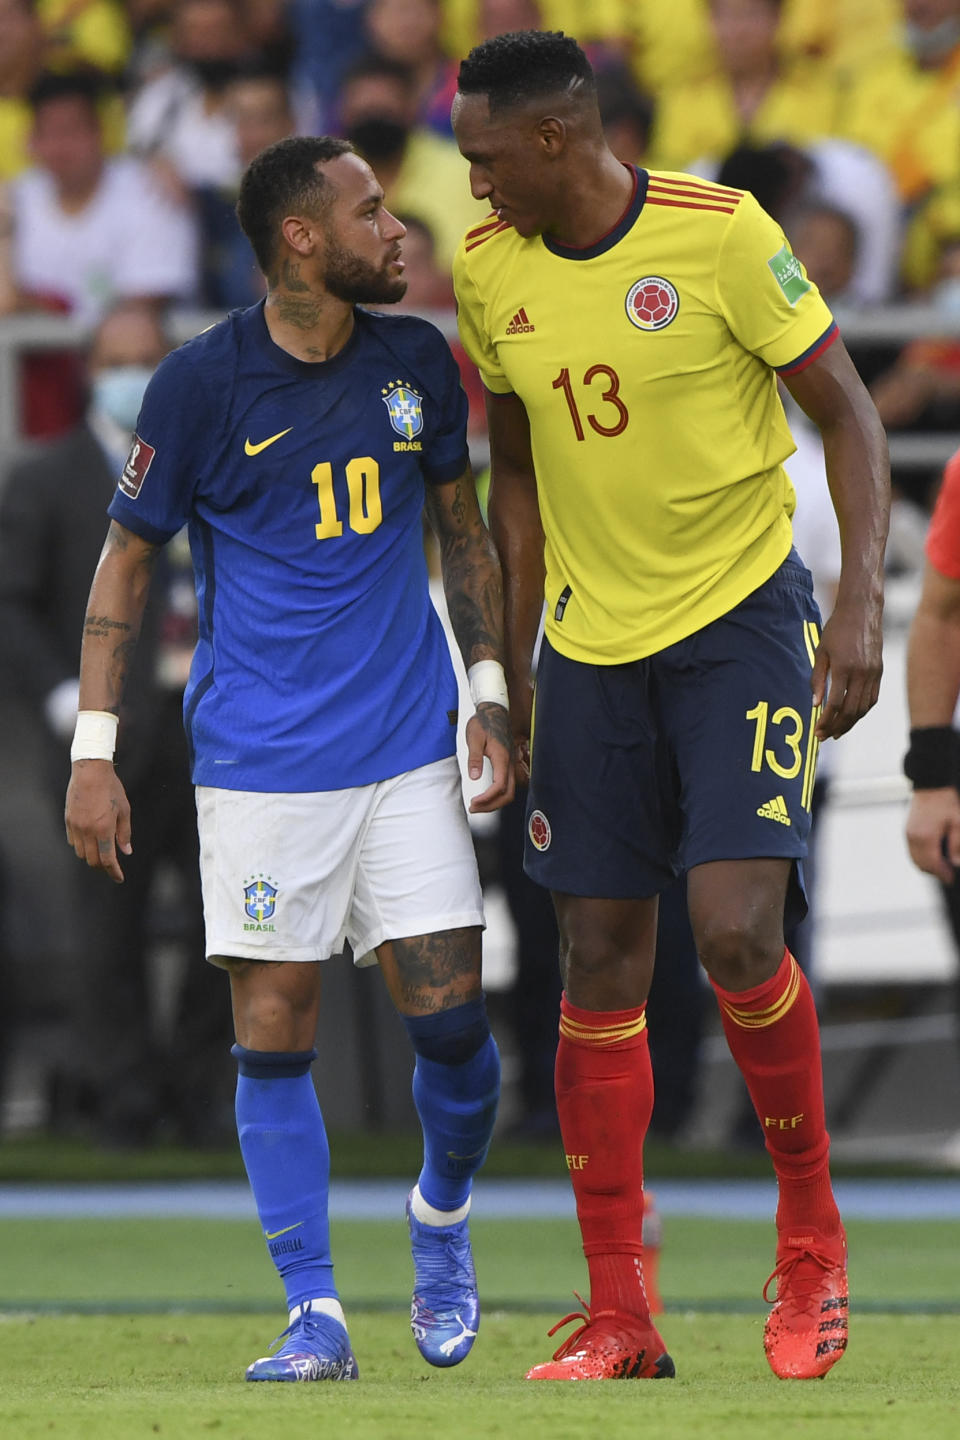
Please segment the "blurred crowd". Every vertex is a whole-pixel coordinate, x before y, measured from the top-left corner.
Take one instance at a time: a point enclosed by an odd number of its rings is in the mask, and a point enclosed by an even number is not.
[[[377,170],[393,212],[414,223],[408,245],[409,309],[451,310],[450,261],[458,237],[484,210],[472,197],[448,120],[459,59],[477,40],[510,28],[565,28],[588,47],[600,79],[602,112],[613,149],[624,160],[716,177],[751,189],[780,221],[831,303],[858,308],[909,297],[960,314],[960,0],[125,0],[0,0],[0,315],[40,309],[68,312],[91,326],[120,298],[222,311],[259,299],[263,284],[233,211],[241,169],[262,147],[288,134],[328,131],[346,135]],[[897,429],[951,423],[960,397],[960,345],[934,338],[870,356],[870,381],[883,418]],[[55,436],[77,421],[83,402],[83,378],[64,356],[26,366],[23,427],[28,436]]]
[[[887,426],[897,430],[960,429],[960,0],[124,0],[0,0],[0,318],[46,312],[70,315],[94,338],[90,348],[20,354],[19,435],[40,442],[25,459],[0,454],[0,620],[9,643],[0,667],[0,790],[7,843],[0,853],[5,895],[17,897],[0,938],[8,1026],[18,1003],[51,1014],[57,1052],[45,1070],[49,1122],[72,1126],[85,1117],[100,1138],[125,1143],[149,1138],[164,1115],[182,1140],[201,1141],[231,1133],[225,1057],[230,1041],[225,992],[203,965],[192,802],[176,717],[194,633],[188,554],[171,545],[123,719],[127,786],[144,830],[122,899],[72,861],[58,829],[76,701],[77,646],[85,598],[105,528],[104,511],[148,377],[168,346],[171,312],[221,312],[259,300],[264,284],[233,211],[243,167],[265,146],[292,133],[344,134],[377,171],[389,208],[407,224],[405,308],[441,319],[458,355],[471,403],[471,435],[482,458],[484,421],[479,381],[455,343],[450,261],[461,233],[483,215],[449,128],[459,59],[479,40],[510,29],[562,28],[586,45],[598,75],[602,116],[613,151],[624,161],[691,172],[752,190],[781,224],[829,303],[848,313],[906,299],[957,317],[957,334],[853,351]],[[506,819],[495,859],[522,939],[514,1022],[530,1039],[522,1096],[532,1127],[552,1125],[551,1043],[555,1042],[556,941],[541,897],[514,893],[522,829]],[[936,469],[900,474],[894,564],[917,565]],[[160,1022],[146,959],[161,941],[181,952],[181,982]],[[820,492],[805,508],[815,526],[826,501],[821,461],[798,416],[797,489],[805,466]],[[833,579],[835,536],[807,557],[828,592]],[[681,1127],[691,1096],[679,1092],[664,1133]]]

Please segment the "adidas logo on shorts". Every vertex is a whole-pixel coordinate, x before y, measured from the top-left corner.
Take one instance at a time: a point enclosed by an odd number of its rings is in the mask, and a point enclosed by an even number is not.
[[[783,825],[790,826],[791,822],[783,795],[778,796],[762,805],[756,811],[759,817],[771,819]]]

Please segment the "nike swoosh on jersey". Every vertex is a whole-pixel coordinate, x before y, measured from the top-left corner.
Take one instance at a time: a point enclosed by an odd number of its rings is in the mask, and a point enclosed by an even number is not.
[[[297,1222],[296,1224],[286,1227],[275,1232],[264,1232],[266,1240],[271,1241],[301,1226],[305,1222]]]
[[[244,446],[244,451],[247,456],[255,456],[261,452],[291,431],[293,427],[288,428],[262,441],[255,444],[247,436]]]

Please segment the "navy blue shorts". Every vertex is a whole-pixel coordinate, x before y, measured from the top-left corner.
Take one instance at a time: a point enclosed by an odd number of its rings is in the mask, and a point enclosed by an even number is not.
[[[600,898],[641,898],[660,893],[680,871],[717,860],[785,857],[799,862],[806,853],[818,745],[810,679],[821,622],[808,571],[794,550],[771,578],[726,615],[651,657],[620,665],[591,665],[566,658],[544,641],[538,670],[524,868],[535,881],[557,892]],[[788,909],[798,918],[805,912],[799,863]]]

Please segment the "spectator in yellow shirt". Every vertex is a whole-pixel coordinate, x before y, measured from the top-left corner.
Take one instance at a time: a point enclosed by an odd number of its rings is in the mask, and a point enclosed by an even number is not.
[[[847,136],[876,151],[894,173],[902,199],[915,204],[937,187],[960,179],[960,0],[903,0],[905,43],[884,62],[864,74],[852,92],[844,127]]]
[[[123,70],[130,52],[132,40],[124,6],[115,0],[35,0],[35,8],[48,44],[46,63],[48,68],[59,70],[91,65],[104,74],[118,74]]]
[[[31,0],[0,0],[0,181],[11,179],[29,165],[28,140],[32,123],[32,113],[28,97],[34,81],[40,70],[43,50],[42,32]]]
[[[709,73],[659,93],[651,161],[657,168],[685,170],[700,160],[720,157],[745,141],[756,145],[781,140],[800,146],[835,131],[839,120],[840,87],[827,68],[800,57],[789,62],[782,57],[777,41],[784,0],[708,0],[715,60]]]

